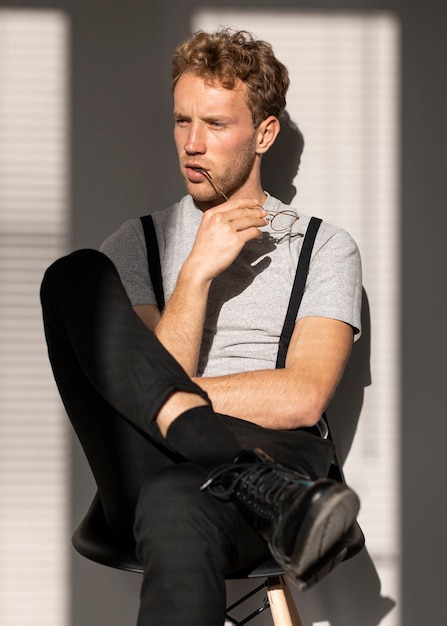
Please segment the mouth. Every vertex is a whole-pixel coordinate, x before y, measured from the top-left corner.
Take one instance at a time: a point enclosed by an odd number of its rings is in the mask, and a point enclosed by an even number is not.
[[[191,165],[186,167],[196,175],[200,176],[200,180],[203,180],[203,176],[207,179],[213,188],[215,192],[221,196],[227,201],[229,199],[220,187],[214,182],[212,177],[209,171],[203,167]],[[192,180],[191,173],[188,177]]]
[[[195,183],[202,182],[204,178],[208,178],[208,173],[206,169],[202,167],[188,164],[186,164],[185,167],[186,176],[190,181]]]

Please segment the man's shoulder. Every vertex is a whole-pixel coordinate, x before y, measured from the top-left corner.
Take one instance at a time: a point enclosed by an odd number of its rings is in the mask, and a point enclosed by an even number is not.
[[[142,237],[142,227],[139,218],[134,218],[125,221],[121,226],[107,237],[102,243],[100,247],[101,251],[107,254],[115,248],[121,248],[134,245],[134,242]]]

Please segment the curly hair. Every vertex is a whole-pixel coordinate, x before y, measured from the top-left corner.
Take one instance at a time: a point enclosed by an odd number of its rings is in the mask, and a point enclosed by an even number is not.
[[[248,105],[252,113],[253,123],[256,128],[263,120],[272,115],[280,119],[286,105],[286,93],[289,86],[288,70],[275,56],[271,45],[264,41],[255,39],[253,35],[246,31],[234,31],[230,29],[224,29],[214,33],[196,32],[178,46],[173,55],[171,72],[172,90],[184,72],[190,72],[206,80],[212,81],[217,80],[225,89],[233,89],[238,80],[242,81],[247,87]]]

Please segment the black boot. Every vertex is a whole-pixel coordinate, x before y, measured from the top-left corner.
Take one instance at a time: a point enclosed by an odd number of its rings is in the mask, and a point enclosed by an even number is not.
[[[212,471],[202,487],[219,499],[234,499],[252,524],[267,541],[273,557],[284,569],[286,573],[301,590],[306,589],[332,570],[335,565],[345,558],[349,548],[350,533],[360,507],[358,496],[344,484],[330,479],[312,480],[303,473],[284,467],[257,448],[256,452],[247,452],[238,456],[233,464],[221,466]]]

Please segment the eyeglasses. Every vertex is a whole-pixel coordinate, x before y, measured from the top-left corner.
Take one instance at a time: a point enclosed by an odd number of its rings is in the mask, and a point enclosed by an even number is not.
[[[273,231],[278,232],[284,232],[290,230],[294,223],[299,220],[299,216],[292,210],[287,210],[276,212],[267,210],[270,225]],[[208,170],[198,167],[193,167],[194,170],[203,174],[208,180],[216,192],[220,195],[227,201],[230,199],[227,196],[219,186],[213,180]],[[260,204],[259,208],[265,210]]]

